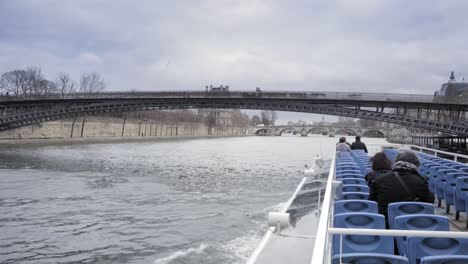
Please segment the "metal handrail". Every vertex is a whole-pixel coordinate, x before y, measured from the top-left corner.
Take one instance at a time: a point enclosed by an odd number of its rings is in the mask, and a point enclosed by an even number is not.
[[[468,239],[468,232],[444,231],[434,231],[412,230],[407,230],[375,229],[369,229],[347,228],[333,228],[329,227],[327,231],[331,234],[344,235],[365,235],[386,236],[399,237],[403,236],[410,237],[427,237],[450,238],[461,238]]]
[[[333,181],[335,177],[336,152],[335,150],[333,157],[330,168],[329,174],[327,179],[327,183],[324,197],[321,210],[316,236],[311,263],[313,264],[318,263],[325,263],[331,259],[331,253],[329,240],[330,238],[328,230],[331,218],[330,217],[333,212],[332,204],[333,205],[332,193],[334,192],[333,187]]]
[[[423,152],[423,150],[434,152],[435,156],[439,156],[436,154],[440,153],[446,155],[452,156],[454,157],[454,161],[458,162],[458,158],[468,159],[468,155],[459,154],[450,152],[443,151],[435,149],[429,148],[424,147],[415,145],[410,145],[408,146],[412,149],[417,149],[420,151],[418,152]]]

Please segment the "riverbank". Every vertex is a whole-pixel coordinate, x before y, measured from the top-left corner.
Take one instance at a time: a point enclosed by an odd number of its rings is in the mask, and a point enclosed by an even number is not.
[[[79,144],[94,143],[135,142],[158,141],[165,140],[207,138],[226,137],[249,136],[254,134],[253,130],[247,127],[217,126],[209,127],[201,123],[178,123],[172,124],[156,123],[148,121],[135,122],[110,118],[102,119],[89,117],[80,119],[48,122],[0,132],[0,146],[36,145]]]
[[[104,137],[82,138],[44,138],[22,139],[0,139],[0,147],[34,146],[57,145],[91,144],[122,143],[156,142],[161,141],[174,141],[183,140],[206,139],[226,138],[241,137],[248,137],[253,135],[212,135],[208,136],[184,136],[162,137]]]

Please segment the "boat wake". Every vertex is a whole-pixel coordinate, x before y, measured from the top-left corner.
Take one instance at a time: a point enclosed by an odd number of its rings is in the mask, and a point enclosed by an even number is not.
[[[252,251],[262,238],[262,234],[257,234],[252,232],[244,236],[236,238],[232,240],[214,245],[203,243],[195,247],[191,247],[186,249],[177,251],[165,257],[155,260],[152,264],[183,264],[188,263],[192,264],[205,263],[227,263],[238,264],[245,263]]]

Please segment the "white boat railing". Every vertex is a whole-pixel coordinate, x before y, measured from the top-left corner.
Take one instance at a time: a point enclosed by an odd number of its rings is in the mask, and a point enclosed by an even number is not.
[[[330,171],[328,177],[323,201],[316,235],[311,263],[329,263],[327,262],[323,262],[331,260],[331,237],[328,231],[328,229],[332,220],[331,216],[333,215],[333,201],[332,196],[334,192],[333,181],[335,178],[336,151],[333,156],[332,162],[330,167]]]
[[[335,187],[333,183],[336,173],[335,174],[336,153],[335,153],[329,174],[319,220],[313,252],[311,264],[315,264],[320,263],[327,264],[331,263],[332,257],[332,249],[333,235],[338,235],[342,238],[343,235],[365,235],[386,236],[401,237],[399,236],[414,237],[431,237],[454,238],[464,238],[468,239],[468,232],[436,231],[403,230],[370,229],[338,228],[333,228],[334,202],[333,198],[335,191]],[[454,155],[463,156],[465,155],[461,155],[450,153]],[[432,149],[427,149],[431,151],[436,151]]]
[[[260,254],[264,249],[271,237],[275,232],[276,231],[276,227],[269,227],[266,233],[262,239],[260,243],[247,261],[246,264],[254,264],[257,260]],[[304,177],[289,200],[287,201],[285,205],[281,211],[283,213],[285,213],[292,203],[297,194],[302,188],[308,177]]]
[[[468,160],[468,156],[466,155],[459,154],[450,152],[443,151],[430,148],[423,147],[415,145],[410,145],[409,147],[413,150],[418,150],[416,151],[422,152],[427,151],[435,154],[433,155],[439,157],[438,153],[446,155],[451,156],[454,158],[454,161],[458,161],[460,157],[461,158],[465,160]]]

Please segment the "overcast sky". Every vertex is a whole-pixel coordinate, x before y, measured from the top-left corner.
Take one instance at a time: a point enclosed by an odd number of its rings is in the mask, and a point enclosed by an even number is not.
[[[468,31],[467,27],[468,1],[462,0],[381,0],[300,1],[274,0],[225,0],[147,1],[83,0],[68,1],[58,0],[0,0],[0,73],[28,66],[41,66],[46,77],[53,80],[59,72],[69,72],[77,81],[82,72],[97,71],[103,75],[109,90],[151,90],[202,89],[207,84],[228,85],[237,90],[254,90],[257,85],[265,90],[367,91],[432,94],[447,78],[452,68],[460,78],[464,73],[468,78]]]

